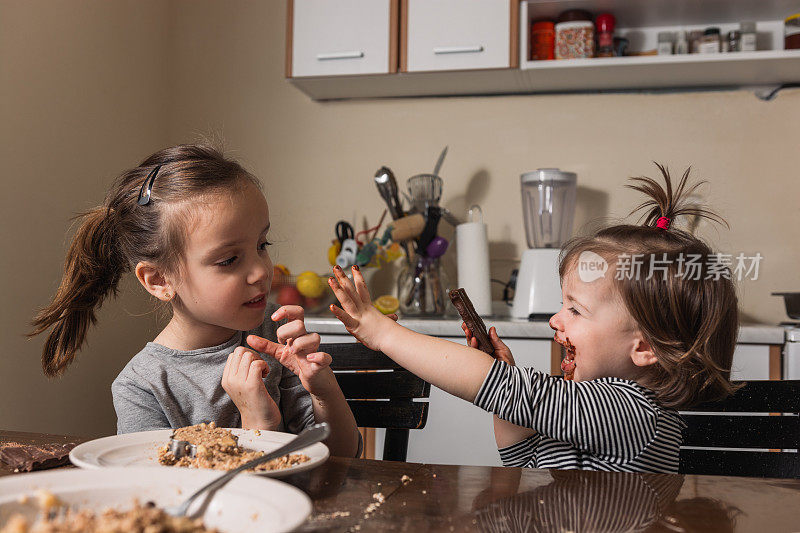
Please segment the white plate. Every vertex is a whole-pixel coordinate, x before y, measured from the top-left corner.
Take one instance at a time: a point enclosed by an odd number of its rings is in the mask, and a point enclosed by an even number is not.
[[[104,437],[83,443],[75,447],[70,454],[70,461],[75,465],[82,468],[93,469],[111,467],[152,466],[174,470],[181,470],[181,467],[162,466],[158,462],[158,449],[169,443],[173,430],[163,429]],[[239,445],[254,450],[268,452],[272,451],[294,438],[294,434],[262,430],[258,437],[252,430],[230,429],[231,432],[239,437]],[[271,477],[280,477],[315,468],[325,462],[329,456],[329,449],[322,443],[317,443],[292,453],[304,453],[311,459],[307,462],[279,470],[259,472],[257,474]]]
[[[85,470],[73,469],[13,475],[0,478],[0,528],[13,513],[21,512],[32,521],[36,520],[38,509],[34,492],[41,489],[49,490],[68,505],[100,512],[108,506],[123,510],[132,508],[135,498],[142,503],[153,501],[160,507],[177,505],[199,488],[218,476],[220,472],[192,469],[111,468],[99,470]],[[280,532],[291,531],[301,524],[311,512],[312,506],[310,499],[303,492],[288,484],[262,477],[239,475],[216,493],[201,516],[206,526],[217,528],[226,533],[251,532]],[[190,509],[190,514],[205,503],[201,497]],[[31,496],[28,504],[19,503],[22,496]]]

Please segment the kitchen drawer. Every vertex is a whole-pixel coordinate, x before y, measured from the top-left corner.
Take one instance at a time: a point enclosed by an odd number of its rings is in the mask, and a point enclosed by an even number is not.
[[[401,25],[401,70],[411,72],[503,68],[515,66],[512,55],[516,56],[518,24],[512,14],[518,12],[518,3],[514,0],[405,0]],[[514,42],[512,47],[512,33]]]
[[[329,76],[385,73],[396,72],[399,0],[289,0],[287,32],[287,77]]]

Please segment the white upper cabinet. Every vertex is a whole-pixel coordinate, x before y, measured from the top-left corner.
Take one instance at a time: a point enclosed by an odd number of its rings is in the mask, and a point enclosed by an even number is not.
[[[401,32],[401,70],[409,72],[505,68],[516,66],[516,45],[517,18],[512,18],[512,13],[518,13],[518,0],[405,0],[402,13]]]
[[[397,72],[397,43],[399,0],[288,0],[287,55],[287,77],[331,76],[359,74],[377,74]]]

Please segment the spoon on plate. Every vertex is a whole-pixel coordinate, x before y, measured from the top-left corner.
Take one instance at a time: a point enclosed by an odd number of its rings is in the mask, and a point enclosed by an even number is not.
[[[164,511],[173,516],[185,516],[192,502],[205,492],[217,490],[226,484],[234,477],[244,471],[297,450],[311,445],[321,441],[328,437],[330,433],[330,428],[328,424],[323,422],[306,428],[293,439],[275,450],[227,472],[200,488],[178,506],[165,507]]]

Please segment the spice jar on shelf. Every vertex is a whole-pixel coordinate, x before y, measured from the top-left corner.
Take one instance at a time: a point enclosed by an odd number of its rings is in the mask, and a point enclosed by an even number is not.
[[[784,22],[784,48],[788,50],[791,49],[800,49],[800,13],[796,13],[786,18]]]
[[[673,51],[673,32],[659,32],[657,36],[657,55],[672,55]]]
[[[757,48],[757,40],[756,23],[748,21],[746,22],[741,22],[739,31],[740,37],[738,51],[755,51]]]
[[[720,33],[720,29],[716,27],[710,27],[705,30],[699,44],[699,53],[720,53],[721,48]]]
[[[532,60],[551,60],[555,59],[554,51],[555,41],[555,24],[550,21],[534,21],[531,25],[529,58]]]
[[[679,55],[685,54],[689,53],[689,44],[687,38],[687,34],[685,30],[678,30],[674,48],[674,54]]]
[[[703,32],[699,30],[691,30],[688,35],[689,53],[700,53],[700,46],[703,36]]]
[[[575,9],[565,11],[559,15],[557,24],[555,26],[555,59],[590,58],[594,56],[594,27],[591,14],[587,11]]]
[[[612,57],[615,55],[614,48],[614,39],[615,17],[609,13],[599,14],[596,20],[597,42],[596,57]]]
[[[732,30],[727,33],[727,43],[726,52],[739,52],[741,49],[741,35],[740,31],[736,30]]]

